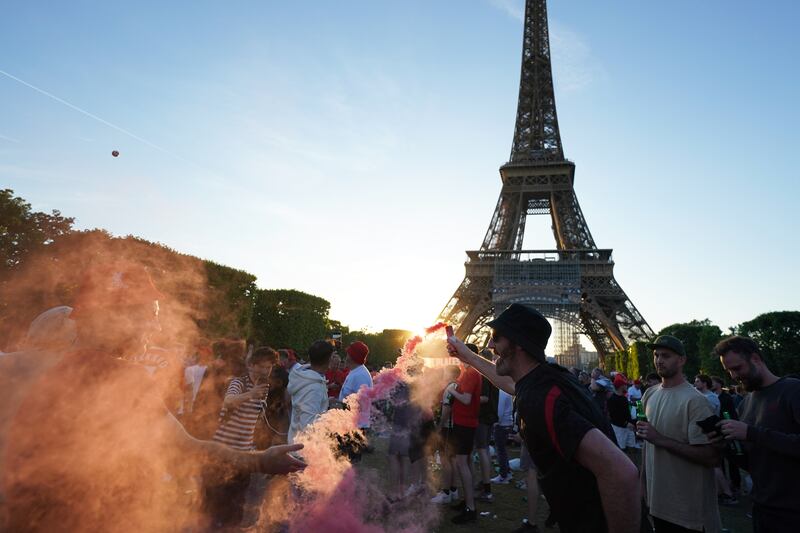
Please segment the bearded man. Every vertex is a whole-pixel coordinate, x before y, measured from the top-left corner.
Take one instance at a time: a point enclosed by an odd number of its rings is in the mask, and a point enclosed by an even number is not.
[[[750,392],[741,403],[739,409],[740,420],[724,420],[719,423],[722,435],[729,441],[739,441],[747,456],[746,466],[753,480],[753,525],[756,532],[766,531],[779,533],[796,531],[800,522],[800,485],[798,481],[800,477],[800,380],[790,377],[779,377],[771,372],[758,344],[750,338],[739,336],[732,336],[720,342],[714,349],[722,364],[732,378],[740,383]]]

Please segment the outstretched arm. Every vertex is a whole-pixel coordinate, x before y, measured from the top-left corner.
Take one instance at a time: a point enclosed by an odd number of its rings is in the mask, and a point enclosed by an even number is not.
[[[303,444],[273,446],[263,452],[245,452],[234,450],[218,442],[199,440],[190,436],[172,414],[168,413],[164,418],[164,430],[177,446],[183,450],[187,456],[200,463],[218,465],[221,469],[233,472],[261,472],[269,474],[287,474],[301,470],[307,466],[304,462],[288,454],[303,448]]]
[[[575,453],[576,461],[592,472],[596,478],[609,533],[638,533],[640,529],[640,493],[637,468],[614,443],[596,428],[587,432],[582,439]]]
[[[477,354],[473,352],[460,340],[454,336],[448,337],[448,351],[452,356],[457,358],[476,369],[500,389],[512,395],[515,395],[515,383],[510,377],[504,376],[499,376],[496,372],[496,368],[494,363],[489,361]]]

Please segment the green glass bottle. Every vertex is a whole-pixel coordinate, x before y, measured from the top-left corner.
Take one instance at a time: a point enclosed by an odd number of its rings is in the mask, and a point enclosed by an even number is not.
[[[638,421],[647,422],[647,418],[642,404],[641,400],[637,400],[636,403],[636,407],[637,419]]]
[[[734,454],[739,456],[744,455],[741,445],[739,441],[734,440],[730,442],[733,446],[733,451],[736,453]],[[724,419],[729,420],[731,419],[729,412],[723,410],[722,414]]]

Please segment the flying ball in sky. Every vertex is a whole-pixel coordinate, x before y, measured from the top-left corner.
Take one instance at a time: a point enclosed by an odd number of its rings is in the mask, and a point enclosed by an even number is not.
[[[114,149],[111,153],[112,156],[116,158],[117,157],[119,156],[119,151],[115,150]]]

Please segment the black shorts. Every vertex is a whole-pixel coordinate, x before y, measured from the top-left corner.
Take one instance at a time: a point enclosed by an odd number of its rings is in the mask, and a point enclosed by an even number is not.
[[[445,457],[450,458],[455,456],[457,451],[457,443],[452,428],[440,428],[439,443],[440,447],[439,448],[441,452]]]
[[[455,442],[456,455],[469,455],[472,453],[476,430],[476,428],[472,427],[461,426],[454,423],[451,433],[452,437]]]

